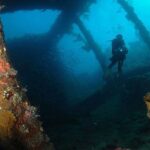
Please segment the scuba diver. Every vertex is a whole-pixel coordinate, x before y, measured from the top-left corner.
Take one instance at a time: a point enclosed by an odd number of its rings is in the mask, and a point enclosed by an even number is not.
[[[115,64],[118,64],[118,75],[119,77],[122,73],[122,68],[124,61],[126,57],[127,52],[128,54],[128,49],[126,48],[125,43],[123,39],[123,36],[120,34],[118,34],[115,39],[112,40],[112,57],[110,58],[111,62],[109,66],[108,67],[109,71]]]

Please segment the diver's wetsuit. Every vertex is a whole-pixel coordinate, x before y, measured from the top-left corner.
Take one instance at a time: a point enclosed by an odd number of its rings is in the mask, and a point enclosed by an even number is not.
[[[111,59],[110,57],[111,63],[108,67],[110,70],[117,62],[118,64],[118,73],[121,73],[122,71],[122,69],[123,63],[126,57],[126,55],[128,51],[126,47],[125,48],[125,44],[123,40],[124,39],[118,40],[117,38],[113,40],[112,43],[112,55],[113,55]]]

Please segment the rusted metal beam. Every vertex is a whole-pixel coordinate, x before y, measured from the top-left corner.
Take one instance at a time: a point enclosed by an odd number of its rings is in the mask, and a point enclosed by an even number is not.
[[[106,67],[105,60],[105,58],[102,51],[95,41],[94,40],[91,34],[86,28],[82,21],[78,18],[76,18],[75,22],[78,26],[85,37],[90,47],[93,51],[97,59],[101,66],[103,71],[105,71]]]
[[[136,29],[138,30],[140,35],[143,40],[147,45],[150,50],[150,36],[149,32],[145,26],[142,22],[138,17],[135,12],[133,7],[129,5],[127,1],[123,0],[117,0],[117,1],[122,7],[126,12],[127,14],[126,16],[128,20],[129,20],[134,24]]]
[[[71,28],[73,23],[74,23],[74,14],[70,13],[67,11],[62,11],[58,17],[57,18],[51,29],[49,31],[46,36],[46,39],[55,45],[57,45],[57,44],[61,39],[64,35],[65,34],[70,31]]]
[[[91,3],[95,2],[95,0],[82,0],[84,1],[78,0],[0,0],[0,4],[5,6],[5,9],[3,9],[2,13],[15,12],[13,11],[24,10],[30,10],[39,9],[43,10],[50,9],[69,10],[71,11],[78,12],[78,13],[83,11],[84,13],[85,9],[83,8],[87,8]]]
[[[62,38],[63,35],[69,31],[70,31],[72,24],[75,22],[85,37],[85,38],[87,41],[89,46],[93,51],[97,59],[101,66],[103,71],[105,71],[106,67],[105,60],[105,58],[103,54],[101,49],[100,48],[94,40],[91,34],[86,28],[82,21],[77,17],[76,18],[76,14],[72,13],[72,14],[66,11],[63,11],[58,17],[56,21],[50,31],[48,32],[47,37],[46,39],[52,41],[49,43],[54,43],[52,44],[57,45],[58,41]]]

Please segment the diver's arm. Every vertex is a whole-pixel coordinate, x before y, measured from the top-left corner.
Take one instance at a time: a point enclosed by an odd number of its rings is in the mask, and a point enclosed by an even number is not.
[[[112,54],[114,55],[116,52],[116,40],[114,40],[116,39],[112,40]]]
[[[128,50],[124,41],[122,41],[122,46],[121,46],[123,50],[125,53],[126,55],[128,52]]]

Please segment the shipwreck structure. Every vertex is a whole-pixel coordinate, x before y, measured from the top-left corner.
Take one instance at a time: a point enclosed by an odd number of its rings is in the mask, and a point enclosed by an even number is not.
[[[6,0],[1,2],[1,6],[5,6],[1,13],[12,12],[19,10],[30,10],[39,9],[43,10],[50,9],[54,9],[61,10],[61,13],[57,19],[55,23],[47,35],[50,40],[52,39],[55,44],[59,43],[58,42],[65,33],[68,32],[73,23],[76,23],[79,28],[85,37],[86,40],[90,47],[93,51],[103,70],[105,70],[106,65],[105,64],[105,59],[103,55],[102,51],[94,40],[91,34],[86,28],[86,27],[83,23],[79,18],[81,14],[82,14],[88,10],[88,8],[91,4],[96,2],[96,0],[85,0],[81,2],[80,0],[71,0],[73,1],[67,0],[47,0],[43,2],[42,0],[34,1],[22,1],[14,0],[13,2],[8,0]],[[133,22],[133,23],[139,32],[140,35],[143,40],[148,46],[150,49],[150,44],[149,46],[150,40],[149,32],[146,28],[142,22],[138,17],[134,11],[133,7],[128,4],[129,3],[124,0],[117,0],[117,1],[127,13],[127,19],[128,19]]]
[[[61,10],[61,13],[57,19],[55,23],[47,35],[48,38],[53,40],[53,41],[56,45],[58,42],[65,33],[69,31],[73,23],[76,23],[79,28],[85,37],[85,40],[86,38],[88,44],[93,51],[99,63],[102,68],[104,71],[106,67],[105,63],[105,59],[103,55],[102,51],[95,41],[94,40],[91,34],[86,28],[86,27],[80,19],[79,20],[80,15],[87,11],[89,6],[93,3],[97,1],[95,0],[85,0],[81,2],[80,0],[71,0],[73,1],[67,0],[47,0],[43,2],[42,0],[34,1],[20,1],[16,0],[12,1],[6,0],[7,1],[2,1],[0,5],[5,6],[1,13],[12,12],[19,10],[30,10],[39,9],[43,10],[50,9],[54,9]],[[149,46],[150,40],[149,32],[146,28],[142,22],[138,17],[134,11],[133,7],[129,5],[127,1],[123,0],[117,0],[117,1],[127,13],[127,19],[129,19],[134,24],[140,35],[143,40],[147,45],[150,49],[150,44]]]
[[[40,122],[37,118],[36,108],[30,105],[29,101],[25,95],[24,89],[21,88],[16,79],[16,70],[13,69],[7,57],[6,48],[2,29],[2,25],[0,25],[0,87],[1,85],[0,92],[1,92],[0,99],[0,138],[4,140],[8,138],[9,139],[17,134],[22,139],[22,143],[28,146],[28,149],[42,149],[40,148],[52,150],[54,149],[52,145],[49,141],[47,136],[44,134],[43,129]],[[88,44],[95,55],[103,71],[106,69],[105,58],[101,49],[97,44],[91,34],[87,29],[83,22],[80,19],[80,15],[87,11],[88,7],[96,0],[44,0],[46,1],[40,0],[21,1],[19,0],[6,0],[1,2],[1,6],[5,6],[1,13],[13,12],[19,10],[28,10],[39,9],[43,10],[50,9],[54,9],[61,10],[60,14],[52,27],[46,35],[46,39],[49,39],[53,45],[55,47],[64,34],[69,31],[73,23],[75,23],[83,34]],[[135,13],[132,7],[124,0],[117,0],[117,1],[127,13],[127,18],[132,21],[139,33],[143,40],[147,45],[150,49],[150,39],[149,32],[141,21]],[[104,90],[103,93],[96,92],[81,103],[73,109],[86,114],[90,112],[98,106],[100,102],[98,98],[104,95],[107,96],[107,94]],[[16,133],[12,133],[12,129],[15,129]],[[5,126],[4,122],[5,123],[10,125],[9,126]],[[32,143],[29,143],[29,140],[32,141]],[[36,141],[35,139],[39,139]]]

